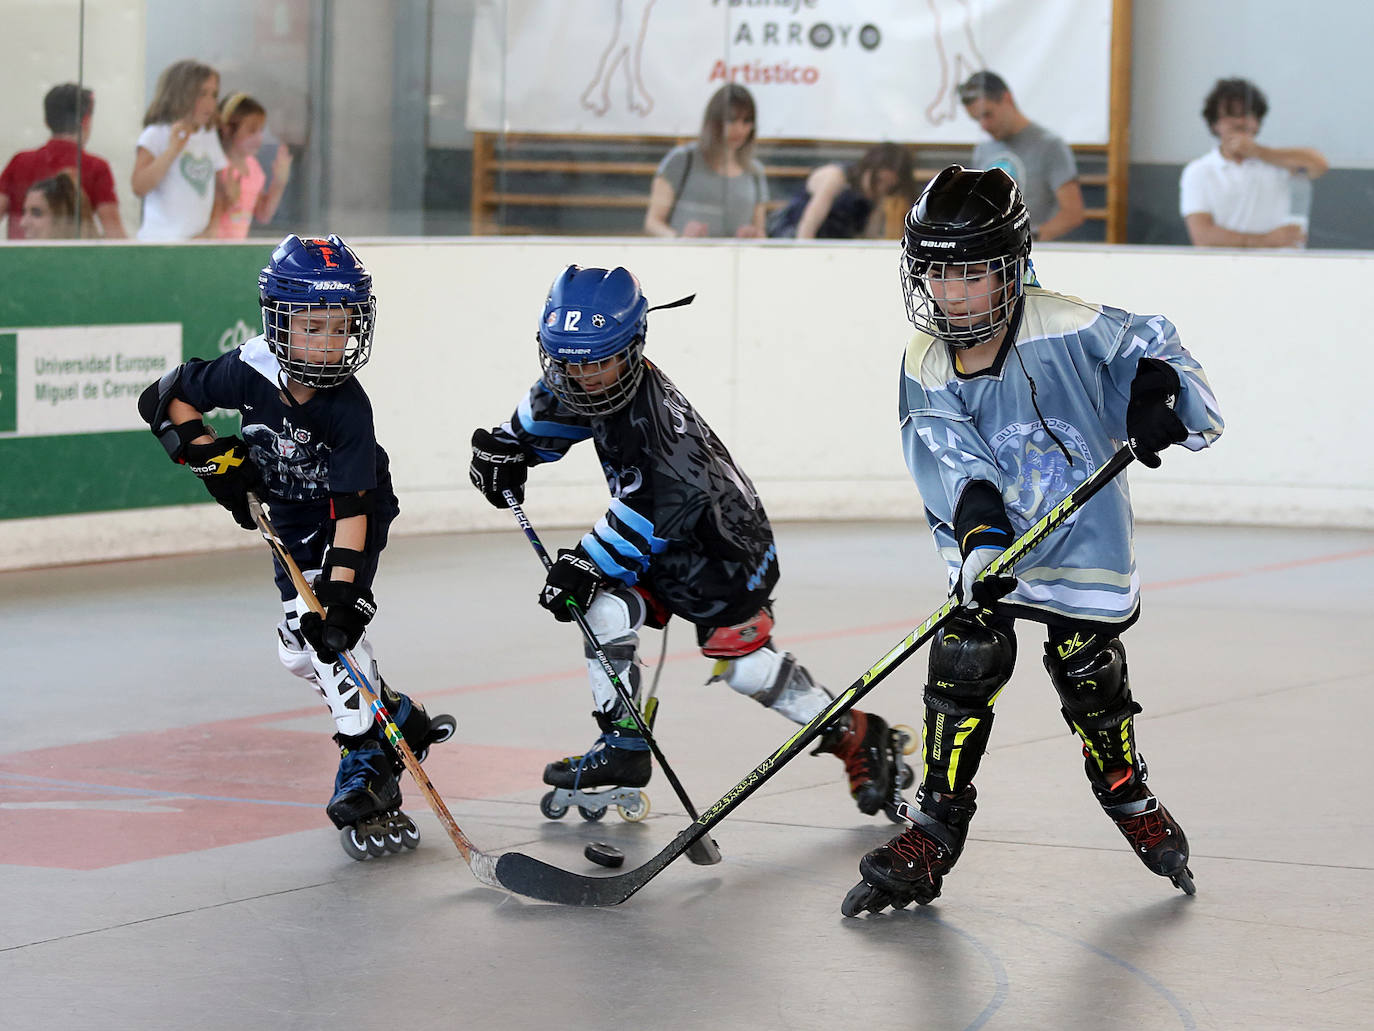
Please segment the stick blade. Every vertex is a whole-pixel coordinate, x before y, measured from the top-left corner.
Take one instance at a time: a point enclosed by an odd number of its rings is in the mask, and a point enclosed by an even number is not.
[[[519,852],[502,853],[496,863],[495,876],[501,887],[516,894],[537,900],[575,907],[608,907],[622,903],[638,890],[653,875],[644,873],[644,867],[611,877],[589,877],[561,869]]]
[[[708,834],[694,841],[686,852],[687,857],[693,864],[706,866],[718,864],[723,858],[716,842]]]

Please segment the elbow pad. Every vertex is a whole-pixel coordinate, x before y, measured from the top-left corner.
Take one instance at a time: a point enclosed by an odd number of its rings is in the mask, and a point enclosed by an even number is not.
[[[174,462],[184,463],[185,447],[194,439],[209,432],[201,420],[196,419],[180,424],[173,424],[168,415],[169,404],[178,398],[177,390],[181,368],[178,366],[147,387],[140,396],[137,403],[139,413]]]

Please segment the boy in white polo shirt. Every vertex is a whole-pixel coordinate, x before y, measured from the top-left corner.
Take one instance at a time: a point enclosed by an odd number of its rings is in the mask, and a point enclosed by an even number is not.
[[[1294,209],[1294,188],[1327,172],[1328,164],[1322,153],[1309,147],[1273,148],[1259,144],[1255,139],[1269,106],[1262,92],[1246,79],[1219,79],[1206,99],[1202,114],[1219,145],[1185,167],[1180,180],[1180,211],[1194,246],[1237,247],[1303,247],[1307,237],[1307,211]]]

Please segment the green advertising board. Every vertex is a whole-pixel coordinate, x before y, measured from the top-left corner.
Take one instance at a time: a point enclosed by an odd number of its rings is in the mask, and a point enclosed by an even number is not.
[[[163,246],[146,245],[48,246],[29,244],[0,246],[0,514],[5,519],[117,510],[204,501],[207,497],[198,481],[170,463],[137,414],[136,401],[143,388],[188,357],[214,358],[261,331],[255,278],[270,256],[271,241],[247,244]],[[237,414],[213,420],[222,432],[236,432]]]

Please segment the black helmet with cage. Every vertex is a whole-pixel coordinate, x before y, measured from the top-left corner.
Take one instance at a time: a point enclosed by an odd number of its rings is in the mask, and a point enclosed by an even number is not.
[[[961,350],[996,338],[1012,318],[1026,278],[1031,247],[1029,214],[1014,180],[1002,169],[974,170],[955,164],[944,169],[929,183],[905,218],[900,274],[908,318],[917,328],[943,340]],[[938,300],[932,292],[931,280],[938,281]]]

